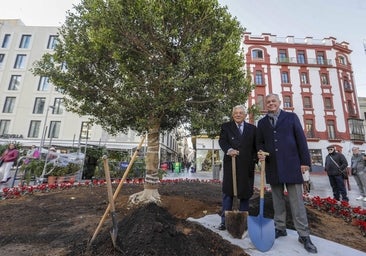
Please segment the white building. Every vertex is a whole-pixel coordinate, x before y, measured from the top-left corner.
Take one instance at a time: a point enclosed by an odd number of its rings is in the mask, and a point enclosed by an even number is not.
[[[135,132],[130,130],[127,134],[120,134],[113,136],[109,134],[99,126],[90,124],[87,117],[74,114],[66,111],[63,106],[62,101],[63,95],[49,81],[47,77],[34,76],[31,71],[33,63],[41,58],[46,52],[52,52],[57,41],[58,27],[49,27],[27,26],[20,20],[0,20],[0,139],[0,143],[6,143],[10,141],[17,141],[26,146],[34,145],[55,146],[59,148],[75,148],[85,144],[89,145],[104,146],[110,149],[123,150],[131,150],[137,146],[141,139]],[[178,144],[173,134],[166,134],[160,138],[161,154],[161,161],[176,161],[179,153]]]

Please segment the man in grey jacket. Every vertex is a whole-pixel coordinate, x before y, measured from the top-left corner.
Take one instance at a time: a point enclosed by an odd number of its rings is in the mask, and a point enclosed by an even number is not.
[[[365,161],[365,156],[359,152],[359,147],[353,147],[352,150],[353,156],[352,154],[351,162],[351,166],[352,174],[356,182],[359,189],[360,195],[356,200],[362,200],[366,202],[366,182]]]

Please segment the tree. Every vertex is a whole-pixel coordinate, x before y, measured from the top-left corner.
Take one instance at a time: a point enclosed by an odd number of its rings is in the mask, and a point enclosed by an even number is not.
[[[129,128],[148,135],[145,184],[144,191],[134,196],[132,202],[159,202],[160,198],[158,191],[158,171],[159,133],[170,131],[182,124],[190,124],[192,133],[206,132],[210,137],[217,134],[223,117],[230,113],[232,106],[245,102],[252,88],[245,71],[241,45],[243,30],[238,21],[230,15],[226,7],[220,6],[216,0],[203,0],[197,1],[183,0],[84,0],[68,12],[65,24],[59,29],[59,40],[54,53],[46,54],[36,64],[33,70],[35,74],[49,77],[53,84],[65,94],[65,104],[68,110],[83,115],[91,115],[91,121],[99,124],[111,133],[124,132]]]

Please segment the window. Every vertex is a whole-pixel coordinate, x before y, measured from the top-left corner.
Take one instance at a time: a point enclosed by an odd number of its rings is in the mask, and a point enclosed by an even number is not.
[[[306,72],[304,72],[300,74],[300,78],[301,84],[309,84],[308,77],[308,76]]]
[[[256,105],[257,105],[259,110],[264,110],[264,95],[258,95],[257,98]]]
[[[335,130],[334,121],[332,120],[328,120],[327,123],[327,127],[328,139],[335,139],[336,137]]]
[[[364,141],[365,139],[365,133],[362,119],[349,119],[348,122],[350,129],[349,127],[350,132],[351,140],[359,140]],[[0,131],[1,133],[1,129]]]
[[[50,35],[49,38],[47,46],[47,49],[55,49],[55,47],[57,43],[57,38],[59,38],[55,35]]]
[[[291,108],[292,106],[291,101],[291,97],[289,96],[284,96],[284,105],[283,103],[285,109],[286,108]]]
[[[2,44],[2,48],[7,48],[9,44],[10,40],[10,34],[5,34],[4,37]]]
[[[39,82],[37,90],[40,91],[47,91],[49,88],[50,87],[49,78],[44,76],[41,76]]]
[[[287,54],[286,50],[279,50],[279,62],[289,62],[287,55]]]
[[[54,106],[52,114],[62,114],[63,112],[63,104],[62,106],[63,99],[61,98],[55,98],[53,108]]]
[[[37,97],[35,100],[33,111],[33,114],[43,114],[45,106],[45,97]]]
[[[38,138],[38,137],[40,130],[41,121],[38,121],[32,120],[30,123],[28,134],[28,137],[31,138]]]
[[[325,63],[324,58],[325,60],[324,54],[325,56],[324,52],[317,52],[317,64],[324,65]]]
[[[4,62],[5,56],[5,54],[0,54],[0,68],[1,68]]]
[[[332,103],[331,98],[326,97],[325,99],[324,97],[324,108],[327,110],[333,109],[333,107]]]
[[[262,71],[256,71],[255,78],[255,84],[258,85],[263,85],[263,80]]]
[[[297,63],[301,64],[305,64],[306,62],[305,56],[305,52],[303,51],[298,51],[297,56]]]
[[[48,138],[58,138],[59,136],[60,129],[61,123],[60,121],[51,121],[50,124],[50,128],[48,134]]]
[[[82,122],[81,126],[80,135],[80,139],[90,139],[91,135],[91,126],[89,122]]]
[[[263,59],[263,51],[261,50],[255,49],[253,50],[252,51],[252,58],[255,59]]]
[[[15,104],[15,99],[17,98],[13,97],[7,97],[6,96],[5,101],[3,108],[3,113],[13,113],[14,106]]]
[[[339,56],[339,58],[338,59],[340,64],[345,65],[346,65],[346,60],[344,56]]]
[[[343,80],[343,85],[345,90],[351,90],[352,89],[351,85],[348,80],[348,77],[344,77]]]
[[[320,76],[321,80],[321,84],[324,85],[329,85],[329,81],[328,76],[327,74],[321,74]]]
[[[8,88],[8,90],[18,90],[20,86],[21,78],[21,76],[19,75],[12,75],[10,81]]]
[[[312,104],[310,96],[305,96],[304,99],[304,108],[312,108]]]
[[[282,83],[290,83],[289,78],[288,72],[282,72],[281,75],[281,79]]]
[[[21,40],[19,47],[20,48],[25,48],[23,49],[29,48],[30,43],[31,39],[31,35],[22,35]]]
[[[10,120],[0,120],[0,135],[8,134],[9,130],[10,122]]]
[[[25,68],[26,55],[24,54],[18,54],[16,58],[16,60],[14,64],[14,68],[17,69],[21,69]]]
[[[305,129],[306,137],[309,138],[314,138],[314,131],[313,124],[313,120],[308,119],[306,120],[305,121]]]

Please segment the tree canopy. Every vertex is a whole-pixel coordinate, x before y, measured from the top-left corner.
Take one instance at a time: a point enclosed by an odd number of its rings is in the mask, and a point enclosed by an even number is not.
[[[221,7],[216,0],[203,0],[199,1],[177,0],[173,1],[159,0],[84,0],[69,13],[65,23],[60,30],[59,42],[54,53],[45,55],[35,68],[36,73],[48,76],[54,84],[67,95],[65,103],[68,109],[79,114],[91,116],[93,120],[111,132],[126,131],[127,127],[139,132],[148,131],[152,123],[159,123],[159,131],[170,130],[183,123],[190,123],[196,133],[202,129],[211,134],[217,134],[223,116],[228,115],[233,105],[244,103],[251,88],[243,70],[244,62],[240,47],[243,30],[238,21],[229,14],[226,7]]]

